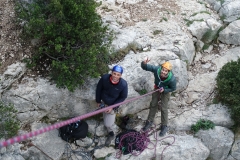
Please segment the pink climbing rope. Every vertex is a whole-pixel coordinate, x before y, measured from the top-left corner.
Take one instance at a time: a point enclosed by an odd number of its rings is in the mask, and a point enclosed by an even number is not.
[[[27,139],[38,135],[52,130],[55,129],[59,128],[68,124],[70,124],[79,120],[82,120],[95,115],[103,112],[107,110],[121,105],[126,104],[132,101],[139,99],[143,97],[151,94],[157,91],[159,91],[159,89],[155,90],[143,95],[135,97],[136,98],[129,99],[123,102],[121,102],[117,104],[112,105],[101,109],[88,113],[77,117],[64,121],[48,126],[35,131],[30,132],[19,136],[14,137],[4,141],[0,142],[0,148],[5,147],[9,145],[13,144],[17,142],[20,142]]]

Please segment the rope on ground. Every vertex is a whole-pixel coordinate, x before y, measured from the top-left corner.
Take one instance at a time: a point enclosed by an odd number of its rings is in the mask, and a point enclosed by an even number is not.
[[[158,89],[156,90],[155,90],[146,94],[139,96],[136,97],[117,104],[112,105],[95,111],[79,116],[71,119],[54,124],[40,129],[35,131],[30,132],[22,135],[11,138],[7,140],[1,142],[0,144],[0,148],[5,147],[9,145],[13,144],[17,142],[20,142],[27,139],[38,135],[47,132],[51,131],[51,130],[59,128],[68,124],[76,122],[76,121],[85,119],[92,116],[96,115],[105,111],[121,105],[126,104],[132,101],[139,99],[143,97],[151,94],[157,91],[159,91],[159,89]]]

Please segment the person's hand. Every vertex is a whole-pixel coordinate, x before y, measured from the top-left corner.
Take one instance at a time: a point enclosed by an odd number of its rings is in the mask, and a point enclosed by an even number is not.
[[[164,88],[162,86],[159,91],[160,93],[164,92]]]
[[[110,112],[114,109],[111,108],[111,109],[105,111],[105,113],[112,113]]]
[[[151,60],[147,57],[146,57],[143,62],[145,64],[146,64]]]
[[[97,107],[101,106],[100,105],[100,103],[97,103]]]

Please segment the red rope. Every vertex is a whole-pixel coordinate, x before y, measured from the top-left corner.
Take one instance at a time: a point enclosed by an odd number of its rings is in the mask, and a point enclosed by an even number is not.
[[[59,122],[55,124],[42,128],[38,130],[34,131],[18,136],[14,137],[4,141],[0,142],[0,148],[5,147],[9,145],[13,144],[17,142],[20,142],[29,138],[52,130],[55,129],[59,128],[68,124],[70,124],[79,120],[85,119],[87,118],[103,112],[105,111],[121,105],[126,104],[132,101],[139,99],[143,97],[151,94],[159,90],[159,89],[140,96],[138,96],[136,97],[117,104],[112,105],[95,111],[79,116],[65,121]]]

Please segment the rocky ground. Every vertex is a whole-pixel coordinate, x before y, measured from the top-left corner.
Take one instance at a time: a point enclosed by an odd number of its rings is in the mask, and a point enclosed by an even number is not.
[[[176,22],[186,34],[190,34],[187,28],[185,19],[190,17],[195,12],[194,9],[190,10],[186,9],[181,9],[178,1],[168,0],[170,1],[162,0],[155,0],[156,4],[152,3],[147,3],[151,0],[144,0],[136,4],[116,3],[116,5],[103,4],[98,8],[98,12],[102,17],[109,14],[113,16],[122,27],[122,28],[131,26],[135,26],[136,22],[147,21],[153,22],[154,21],[169,21]],[[31,52],[31,46],[21,43],[19,36],[21,29],[14,21],[15,16],[14,11],[14,0],[2,0],[0,3],[0,35],[0,60],[1,58],[0,75],[6,70],[7,66],[30,56]],[[216,71],[216,65],[212,61],[211,55],[212,56],[218,57],[222,51],[231,47],[231,45],[224,45],[222,48],[217,42],[213,46],[213,50],[199,54],[193,59],[195,59],[192,64],[188,66],[189,81],[199,74],[210,73]],[[182,102],[173,110],[171,115],[179,115],[196,108],[200,109],[208,103],[212,103],[215,93],[213,88],[212,91],[204,93],[200,91],[198,100],[188,103],[184,103],[188,97],[188,91],[183,91],[179,92],[173,97],[175,102]],[[131,115],[127,128],[143,127],[144,121],[139,116],[139,114]],[[170,128],[169,134],[174,134],[178,135],[185,134],[192,134],[191,131],[176,131]],[[28,124],[21,128],[27,132],[31,131],[31,126]],[[186,4],[182,4],[181,8],[186,8],[194,1],[186,1]],[[28,71],[27,74],[31,76],[38,76],[38,72],[32,72]],[[117,123],[119,124],[121,120],[117,119]],[[142,114],[146,113],[143,109]],[[210,13],[215,11],[209,10]]]
[[[106,4],[101,5],[98,9],[99,14],[103,16],[110,13],[117,19],[119,24],[121,24],[123,28],[129,26],[134,26],[136,22],[145,21],[149,20],[152,21],[165,21],[172,20],[180,24],[182,28],[186,27],[184,17],[188,16],[192,14],[191,12],[182,13],[179,6],[175,3],[177,2],[172,0],[167,1],[163,0],[158,0],[158,5],[154,5],[153,3],[146,3],[149,1],[145,0],[136,4],[128,4],[124,3],[118,4],[117,2],[115,6]],[[0,13],[1,19],[0,34],[0,60],[1,58],[0,74],[4,72],[8,66],[14,63],[30,56],[31,46],[24,44],[20,39],[19,35],[21,31],[21,27],[16,24],[15,20],[14,4],[14,0],[2,0],[0,3]],[[199,73],[209,72],[209,71],[201,67],[204,64],[208,63],[208,61],[200,60],[196,62],[189,66],[189,70],[192,74],[194,76]],[[134,116],[128,125],[129,128],[133,128],[138,125],[142,125],[143,121]],[[181,92],[178,100],[180,101],[185,98],[185,92]],[[36,72],[32,72],[28,71],[28,75],[34,76],[38,76]],[[214,95],[210,95],[205,98],[209,101],[211,101]],[[218,47],[214,47],[213,51],[218,52]],[[178,109],[185,111],[180,105]],[[210,72],[215,70],[213,66],[210,70]]]

